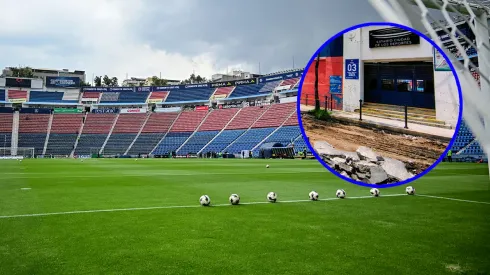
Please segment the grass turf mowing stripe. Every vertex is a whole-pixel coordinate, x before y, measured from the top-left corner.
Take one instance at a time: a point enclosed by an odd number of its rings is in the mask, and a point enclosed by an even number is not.
[[[444,197],[429,195],[422,195],[418,194],[417,196],[424,197],[440,199],[450,200],[454,201],[465,202],[472,203],[483,204],[490,205],[490,202],[475,201],[471,200],[458,199],[454,198]]]
[[[63,215],[76,214],[91,213],[110,212],[133,211],[144,210],[167,209],[188,208],[192,208],[203,207],[197,204],[195,205],[169,206],[142,207],[134,208],[105,209],[93,210],[83,210],[60,212],[43,213],[25,214],[1,216],[0,215],[0,219],[18,218],[27,217],[52,216],[55,215]],[[275,203],[295,203],[308,202],[312,200],[289,200],[287,201],[279,201]],[[239,204],[243,205],[272,204],[271,202],[246,202]],[[375,198],[372,196],[360,196],[358,197],[349,197],[345,199],[358,199]],[[406,196],[406,194],[388,194],[379,197],[389,197]],[[230,204],[217,204],[211,206],[215,207],[234,206]],[[337,198],[328,198],[326,199],[319,199],[319,201],[324,201],[341,200]]]

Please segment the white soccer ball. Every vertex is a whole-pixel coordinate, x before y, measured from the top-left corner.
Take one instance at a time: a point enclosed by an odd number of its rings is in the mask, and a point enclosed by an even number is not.
[[[276,202],[277,198],[277,194],[274,192],[269,192],[267,195],[267,200],[270,202]]]
[[[81,158],[81,162],[84,162],[83,158],[82,160]]]
[[[375,197],[378,197],[380,193],[379,189],[375,188],[371,188],[373,189],[370,189],[370,194]]]
[[[200,197],[199,201],[202,206],[209,206],[211,202],[209,197],[208,195],[204,195]]]
[[[240,201],[240,198],[238,194],[232,194],[229,198],[230,203],[233,205],[238,205]]]
[[[22,159],[19,159],[19,162],[22,162]]]
[[[313,201],[317,201],[319,198],[319,194],[317,192],[313,191],[312,190],[309,194],[309,199]]]
[[[414,195],[415,193],[415,188],[411,187],[413,186],[409,186],[407,187],[406,188],[406,193],[409,195]]]
[[[346,192],[342,189],[340,189],[336,191],[336,195],[337,197],[342,199],[345,198],[346,194]]]
[[[271,167],[267,164],[266,167],[267,168]]]

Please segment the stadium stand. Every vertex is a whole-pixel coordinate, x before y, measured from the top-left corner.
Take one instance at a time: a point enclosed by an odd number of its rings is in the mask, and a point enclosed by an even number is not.
[[[163,91],[161,92],[152,92],[149,97],[148,100],[149,102],[153,101],[160,102],[164,102],[166,99],[169,93],[168,91]]]
[[[236,88],[233,86],[231,87],[221,87],[217,89],[216,90],[213,95],[216,96],[226,95],[225,96],[225,97],[229,97],[227,96]]]
[[[248,107],[242,108],[242,109],[226,128],[226,130],[241,129],[246,129],[250,128],[255,121],[267,110],[269,106],[256,106],[252,107]]]
[[[128,153],[130,155],[147,154],[153,150],[161,140],[168,131],[176,119],[180,114],[176,112],[172,112],[170,113],[151,113],[149,118],[138,137],[131,148]]]
[[[266,93],[261,94],[260,90],[266,85],[264,84],[254,84],[250,85],[246,85],[238,86],[230,93],[228,97],[231,98],[243,98],[256,96],[265,95]]]
[[[293,88],[298,82],[299,84],[300,78],[290,78],[292,79],[287,79],[282,81],[278,86],[279,87],[290,86],[290,88]]]
[[[78,136],[78,132],[81,126],[84,114],[58,114],[54,113],[53,117],[48,143],[45,154],[48,155],[70,155],[74,147],[75,141]]]
[[[101,93],[99,92],[83,92],[81,99],[83,101],[85,99],[92,99],[89,101],[96,103],[98,103]]]
[[[6,94],[4,89],[0,89],[0,102],[6,102]]]
[[[15,90],[8,90],[7,92],[8,98],[10,102],[14,102],[18,100],[27,100],[27,91]]]
[[[238,138],[226,148],[223,150],[226,152],[235,154],[239,154],[243,150],[249,150],[256,146],[259,143],[269,135],[276,129],[274,128],[259,128],[257,129],[250,129]]]
[[[62,101],[64,93],[62,92],[56,92],[36,91],[30,91],[29,101],[32,102],[53,102],[53,103]]]
[[[11,146],[12,125],[13,121],[13,114],[11,113],[0,113],[0,148],[12,147]],[[0,149],[0,155],[4,155],[4,154]]]
[[[211,152],[221,152],[235,140],[245,132],[247,130],[240,129],[238,130],[227,130],[223,131],[212,141],[205,147],[202,149],[201,153],[206,154],[204,153]]]
[[[259,91],[259,93],[273,92],[272,91],[283,81],[281,80],[277,81],[267,82]]]
[[[221,131],[215,130],[217,131],[209,131],[197,132],[193,135],[189,139],[177,152],[177,155],[186,155],[192,153],[192,154],[196,154],[220,132]]]
[[[169,132],[165,137],[159,144],[157,148],[154,150],[153,154],[156,155],[167,155],[175,151],[191,136],[193,132]]]
[[[120,92],[119,95],[117,102],[122,103],[146,103],[146,101],[149,95],[149,92]]]
[[[212,88],[199,88],[197,89],[175,90],[171,90],[168,96],[167,97],[166,102],[174,102],[172,103],[181,102],[201,102],[208,101],[210,97],[216,89]]]
[[[271,105],[265,113],[254,123],[252,127],[255,128],[278,127],[295,111],[296,103],[285,103],[281,104],[277,104]]]
[[[78,142],[75,152],[76,155],[89,155],[91,152],[91,148],[101,148],[107,137],[117,116],[116,114],[102,114],[88,113],[84,126],[83,131]]]
[[[175,123],[170,130],[170,132],[192,132],[196,130],[208,113],[207,111],[185,111],[181,113],[181,114],[178,118]]]
[[[240,109],[236,108],[231,108],[229,109],[221,109],[213,110],[208,116],[199,128],[198,131],[222,130],[230,121],[237,113]]]
[[[113,155],[124,154],[129,146],[135,138],[147,117],[147,113],[138,113],[136,114],[120,114],[118,119],[115,125],[111,135],[108,140],[104,148],[104,154],[109,155]]]
[[[41,155],[43,151],[47,133],[49,120],[51,115],[49,114],[20,114],[19,121],[19,126],[18,147],[23,147],[34,148],[34,153],[37,155]]]
[[[120,94],[120,92],[104,92],[101,97],[100,99],[100,103],[114,103],[118,101]]]

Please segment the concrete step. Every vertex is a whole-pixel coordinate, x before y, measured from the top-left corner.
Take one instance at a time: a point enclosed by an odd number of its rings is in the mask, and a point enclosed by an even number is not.
[[[387,118],[392,118],[405,119],[405,114],[401,112],[396,113],[392,112],[388,112],[383,110],[369,109],[364,109],[363,107],[363,114],[369,115],[373,114],[386,117]],[[429,122],[444,125],[445,123],[436,119],[435,116],[422,116],[422,117],[409,113],[408,114],[408,120],[414,121]]]
[[[434,122],[429,120],[418,120],[410,119],[410,117],[409,116],[407,120],[409,128],[411,123],[422,125],[447,129],[452,129],[452,127],[448,125],[447,124],[446,126],[444,122],[438,121]],[[365,113],[363,108],[363,114],[365,114],[369,116],[388,119],[392,120],[401,121],[405,121],[404,116],[398,117],[388,116],[378,113]],[[356,110],[357,113],[360,110]]]
[[[363,103],[363,108],[369,108],[383,110],[401,111],[404,112],[404,106],[393,105],[374,103],[367,102]],[[421,108],[412,107],[408,107],[408,112],[411,113],[425,115],[431,115],[435,116],[436,114],[435,110],[433,109]]]

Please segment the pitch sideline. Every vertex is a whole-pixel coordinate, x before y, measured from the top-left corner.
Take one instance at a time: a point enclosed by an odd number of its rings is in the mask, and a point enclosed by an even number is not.
[[[61,215],[80,214],[89,213],[112,212],[135,211],[146,210],[167,209],[190,208],[199,208],[203,206],[196,204],[195,205],[169,206],[142,207],[132,208],[101,209],[97,210],[85,210],[71,211],[61,212],[39,213],[30,214],[8,215],[0,216],[0,219],[20,218],[27,217],[37,217],[48,216]],[[422,197],[441,199],[463,202],[490,205],[490,202],[475,201],[429,195],[418,194],[415,196]],[[247,202],[241,203],[239,204],[244,205],[273,204],[269,202],[264,201],[260,202]],[[293,203],[310,202],[310,200],[288,200],[286,201],[280,201],[276,203],[280,203]],[[347,197],[346,200],[353,199],[360,199],[375,198],[371,196],[359,196],[357,197]],[[406,194],[386,194],[379,197],[390,197],[407,196]],[[324,201],[343,200],[336,198],[328,198],[324,199],[319,199],[319,201]],[[217,204],[210,207],[219,207],[232,206],[231,204]]]

